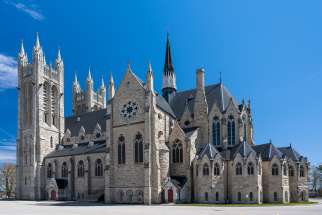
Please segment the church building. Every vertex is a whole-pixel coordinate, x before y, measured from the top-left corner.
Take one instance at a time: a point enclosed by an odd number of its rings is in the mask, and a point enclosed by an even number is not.
[[[111,74],[107,84],[103,79],[96,89],[90,69],[86,81],[86,86],[82,88],[76,76],[72,86],[72,115],[64,116],[64,62],[59,50],[54,65],[48,65],[37,34],[30,62],[22,44],[18,56],[18,118],[17,141],[17,176],[16,195],[19,200],[52,200],[103,201],[108,204],[138,204],[185,203],[197,202],[204,203],[250,203],[259,204],[264,202],[283,203],[308,201],[307,175],[308,171],[308,160],[291,146],[278,148],[272,142],[256,145],[253,139],[253,120],[251,102],[237,101],[221,82],[205,86],[205,77],[207,73],[202,67],[195,70],[195,88],[181,91],[177,88],[175,68],[173,64],[169,37],[167,37],[161,94],[154,88],[154,77],[151,63],[147,66],[144,80],[140,79],[128,64],[124,76],[116,88]]]

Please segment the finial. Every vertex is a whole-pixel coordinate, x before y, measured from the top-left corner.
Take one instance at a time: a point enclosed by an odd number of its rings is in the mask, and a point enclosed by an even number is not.
[[[89,65],[89,68],[88,73],[87,80],[92,80],[91,73],[91,69]]]
[[[220,71],[220,76],[219,79],[221,85],[222,83],[222,73]]]
[[[103,75],[102,74],[101,81],[101,88],[105,88],[104,79]]]
[[[110,72],[109,81],[110,85],[112,83],[114,83],[113,76],[112,77],[112,72]]]
[[[46,61],[45,54],[43,56],[43,61],[44,65],[46,65]]]
[[[152,73],[152,67],[151,62],[149,62],[148,67],[148,72]]]
[[[23,42],[23,40],[21,40],[21,45],[19,53],[20,57],[21,57],[25,56],[25,52]]]
[[[74,83],[77,84],[78,83],[77,74],[78,73],[74,72]]]
[[[60,48],[58,48],[57,59],[58,62],[62,61],[61,55]]]
[[[40,48],[40,44],[39,35],[37,31],[36,33],[36,39],[35,48],[38,49]]]

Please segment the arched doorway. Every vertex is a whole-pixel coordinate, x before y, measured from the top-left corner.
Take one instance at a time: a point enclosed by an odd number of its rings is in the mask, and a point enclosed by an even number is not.
[[[51,191],[50,200],[57,200],[57,194],[55,190],[53,190]]]
[[[168,202],[171,203],[173,202],[173,191],[174,190],[170,189],[168,191]]]

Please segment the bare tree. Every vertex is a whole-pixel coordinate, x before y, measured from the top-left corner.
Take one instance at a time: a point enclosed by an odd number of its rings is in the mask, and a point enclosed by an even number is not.
[[[8,164],[4,164],[0,169],[0,187],[5,193],[7,198],[11,198],[14,192],[16,183],[16,168],[14,164],[6,163]]]

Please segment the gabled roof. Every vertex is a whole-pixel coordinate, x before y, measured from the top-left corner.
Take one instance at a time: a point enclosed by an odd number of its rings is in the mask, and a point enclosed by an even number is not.
[[[256,152],[252,147],[249,143],[248,145],[245,141],[242,143],[241,143],[238,145],[232,148],[231,151],[230,156],[231,154],[231,159],[234,159],[235,157],[238,153],[243,157],[248,157],[253,151],[256,155]]]
[[[184,128],[182,129],[187,137],[191,137],[192,134],[195,134],[193,133],[199,129],[198,127],[187,127],[189,128]]]
[[[297,161],[301,160],[302,157],[303,159],[303,156],[302,156],[296,151],[291,147],[293,146],[288,146],[290,147],[279,147],[278,149],[287,157],[293,160],[293,161]]]
[[[253,146],[252,147],[256,152],[261,154],[262,161],[263,160],[271,160],[275,155],[277,158],[281,158],[283,157],[283,153],[276,148],[272,143],[266,143],[268,144],[264,144]]]
[[[100,125],[102,131],[105,131],[106,127],[106,109],[102,109],[96,111],[90,112],[86,112],[79,115],[75,115],[71,116],[65,118],[65,132],[68,128],[71,132],[71,136],[78,136],[79,129],[83,126],[84,128],[86,133],[93,133],[97,123]]]
[[[48,154],[46,157],[47,158],[59,157],[77,155],[88,154],[105,152],[106,148],[105,140],[101,141],[94,141],[94,144],[91,146],[90,147],[88,142],[86,143],[78,144],[77,147],[73,147],[73,145],[65,145],[63,149],[60,149],[58,148],[54,151]]]
[[[218,107],[221,111],[225,111],[231,99],[233,100],[234,104],[238,104],[223,84],[219,83],[219,84],[210,85],[205,87],[205,93],[207,101],[208,106],[208,110],[210,111],[213,105],[216,103]],[[176,116],[180,119],[185,109],[185,108],[187,104],[189,109],[192,113],[193,111],[196,92],[196,89],[190,89],[192,90],[180,91],[182,92],[177,92],[174,97],[171,101],[170,105]]]
[[[210,160],[215,158],[215,157],[218,153],[221,156],[217,149],[210,143],[209,143],[205,145],[204,146],[201,150],[199,149],[197,153],[198,157],[198,159],[202,159],[205,155],[208,156],[208,157]]]
[[[173,111],[172,109],[168,103],[164,98],[164,97],[157,94],[156,95],[156,103],[157,107],[164,111],[170,115],[174,118],[176,118],[176,116]]]

